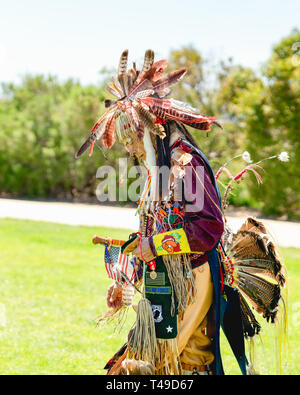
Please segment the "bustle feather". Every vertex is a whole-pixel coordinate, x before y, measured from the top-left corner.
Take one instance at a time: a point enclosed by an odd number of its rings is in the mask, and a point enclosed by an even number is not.
[[[263,316],[267,321],[275,322],[277,316],[279,303],[283,299],[282,291],[286,281],[286,271],[277,251],[275,244],[270,234],[263,223],[252,217],[249,217],[237,232],[231,235],[231,240],[226,234],[226,246],[225,254],[222,253],[226,277],[229,284],[240,291],[242,313],[245,335],[251,337],[260,332],[260,326],[255,317],[249,305],[259,314]]]

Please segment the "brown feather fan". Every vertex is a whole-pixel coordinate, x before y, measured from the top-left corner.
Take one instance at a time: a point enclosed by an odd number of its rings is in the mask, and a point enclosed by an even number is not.
[[[241,304],[244,328],[246,336],[252,336],[260,332],[260,326],[255,317],[249,305],[258,313],[262,315],[267,321],[275,322],[278,310],[279,302],[283,299],[282,290],[286,281],[286,271],[277,251],[275,244],[270,234],[263,223],[250,216],[237,232],[232,235],[230,246],[223,257],[225,271],[228,283],[239,290],[241,295]]]

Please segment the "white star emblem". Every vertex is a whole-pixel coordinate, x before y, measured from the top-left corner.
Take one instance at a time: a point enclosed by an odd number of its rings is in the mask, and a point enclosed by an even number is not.
[[[170,325],[166,328],[167,332],[168,333],[172,333],[173,328],[171,327],[170,326]]]

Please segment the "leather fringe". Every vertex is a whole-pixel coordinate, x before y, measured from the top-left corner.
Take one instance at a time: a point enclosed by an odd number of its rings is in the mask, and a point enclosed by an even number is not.
[[[175,294],[178,304],[178,308],[179,312],[185,311],[189,303],[193,303],[196,295],[196,289],[192,269],[189,258],[184,254],[182,255],[164,255],[163,260],[168,273],[168,276],[170,280],[172,289],[172,296],[171,313],[174,317],[175,311]]]

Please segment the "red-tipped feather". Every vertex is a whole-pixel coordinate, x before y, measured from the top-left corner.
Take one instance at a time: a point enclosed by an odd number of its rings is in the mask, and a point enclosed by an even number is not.
[[[146,80],[150,81],[149,82],[148,85],[152,82],[157,81],[161,76],[165,69],[167,65],[167,61],[165,60],[161,60],[156,62],[155,62],[149,70],[139,75],[134,83],[131,88],[129,92],[128,96],[132,96],[135,91],[136,93],[136,88]]]
[[[107,123],[110,118],[110,116],[115,114],[116,107],[112,107],[112,108],[102,115],[93,127],[91,131],[91,133],[87,140],[85,141],[78,151],[75,156],[75,158],[79,158],[90,146],[89,153],[90,157],[92,154],[94,145],[96,140],[97,140],[101,137],[105,130],[106,126]]]
[[[156,92],[169,87],[172,85],[176,84],[178,82],[182,79],[186,72],[186,69],[179,69],[181,70],[177,70],[168,74],[164,77],[160,79],[153,84],[153,87]]]
[[[113,113],[109,119],[108,120],[105,129],[102,139],[102,140],[104,147],[109,148],[111,148],[113,145],[115,141],[115,137],[114,133],[115,127],[115,118]]]
[[[184,123],[188,125],[197,129],[206,131],[210,129],[210,124],[216,121],[216,117],[208,117],[189,110],[185,110],[184,108],[180,109],[177,104],[178,102],[175,103],[171,101],[173,100],[155,98],[151,97],[146,97],[148,98],[141,99],[141,102],[147,105],[151,112],[155,115],[163,119],[168,119],[173,120]]]
[[[93,147],[94,149],[95,142],[93,142],[90,146],[89,152],[89,156],[92,156],[93,152]]]
[[[154,71],[151,78],[151,81],[154,82],[161,78],[162,75],[167,66],[168,62],[167,60],[161,60],[156,62],[155,62],[152,67],[153,71]]]

